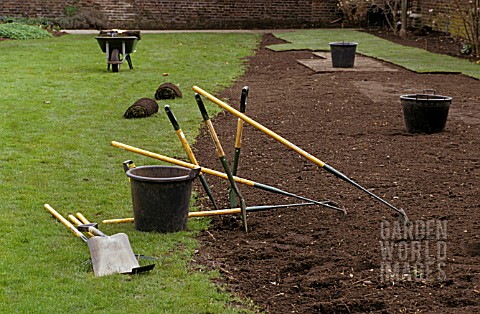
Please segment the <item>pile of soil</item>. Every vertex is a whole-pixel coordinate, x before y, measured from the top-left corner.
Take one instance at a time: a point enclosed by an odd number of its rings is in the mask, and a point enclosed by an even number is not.
[[[336,178],[249,125],[245,125],[238,176],[317,200],[330,200],[340,203],[349,212],[344,219],[334,210],[319,206],[292,207],[248,214],[249,233],[244,232],[240,215],[227,215],[214,218],[210,229],[199,236],[201,246],[192,265],[219,270],[222,276],[218,283],[239,297],[250,299],[262,311],[270,313],[393,313],[400,312],[467,313],[480,312],[480,213],[479,157],[480,145],[480,81],[461,75],[417,74],[396,66],[396,72],[346,72],[315,73],[296,61],[316,57],[309,51],[274,52],[264,47],[282,41],[266,33],[258,51],[249,59],[246,73],[218,96],[238,108],[242,87],[250,86],[246,115],[332,166],[393,205],[405,210],[411,222],[407,227],[401,223],[396,212],[349,184]],[[399,96],[433,88],[439,94],[453,97],[445,131],[429,135],[406,133]],[[237,118],[225,112],[211,119],[228,158],[232,161]],[[221,170],[211,138],[204,127],[193,147],[200,165]],[[298,200],[240,185],[247,206],[294,203]],[[221,208],[229,208],[228,181],[209,176],[208,180]],[[199,195],[197,202],[204,210],[213,208],[197,180],[194,186]]]

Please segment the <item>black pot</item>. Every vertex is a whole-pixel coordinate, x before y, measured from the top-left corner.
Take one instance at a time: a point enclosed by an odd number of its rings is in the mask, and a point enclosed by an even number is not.
[[[331,50],[332,66],[335,68],[350,68],[354,67],[355,58],[357,43],[355,42],[331,42],[330,45]]]
[[[405,123],[407,132],[410,133],[425,133],[430,134],[443,131],[445,127],[452,98],[447,96],[434,95],[430,94],[412,94],[410,95],[402,95],[400,98],[402,104]]]
[[[126,171],[126,175],[130,178],[132,199],[134,215],[135,229],[142,231],[176,232],[187,229],[187,224],[192,186],[192,182],[199,174],[201,168],[191,169],[173,166],[143,166],[130,169]]]

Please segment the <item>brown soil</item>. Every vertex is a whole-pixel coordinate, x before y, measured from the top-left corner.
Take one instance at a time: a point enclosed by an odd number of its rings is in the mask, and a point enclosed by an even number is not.
[[[349,212],[343,220],[335,210],[320,206],[305,206],[248,213],[249,233],[244,233],[240,215],[225,215],[214,218],[210,229],[199,237],[201,246],[194,262],[219,270],[222,276],[218,283],[239,297],[251,299],[259,311],[271,313],[348,313],[363,312],[386,313],[476,313],[480,312],[480,251],[479,194],[480,82],[462,75],[418,74],[398,67],[396,72],[342,72],[316,73],[298,63],[298,59],[314,58],[311,51],[274,52],[263,47],[281,41],[267,34],[255,55],[249,59],[247,72],[218,96],[238,108],[242,86],[250,86],[247,115],[332,166],[393,205],[405,210],[411,222],[407,227],[400,223],[394,211],[351,185],[336,178],[249,125],[245,125],[240,159],[239,176],[316,200],[332,200],[342,205]],[[433,88],[439,94],[453,97],[445,131],[429,135],[406,133],[399,96]],[[226,112],[214,118],[213,123],[229,160],[233,158],[236,118]],[[248,206],[291,203],[299,200],[241,185],[240,189]],[[204,127],[193,149],[202,166],[222,170],[207,131]],[[208,180],[222,208],[228,208],[228,182],[209,176]],[[195,186],[200,196],[198,202],[206,209],[212,208],[197,180]]]

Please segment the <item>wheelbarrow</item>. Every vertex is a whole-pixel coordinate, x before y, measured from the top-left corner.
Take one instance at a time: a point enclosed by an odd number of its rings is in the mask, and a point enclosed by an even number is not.
[[[99,36],[95,37],[102,51],[106,54],[107,68],[109,71],[112,66],[112,72],[119,72],[121,63],[122,64],[126,59],[131,70],[133,67],[130,54],[136,51],[137,44],[140,39],[140,32],[136,31],[127,32],[115,31],[107,31],[109,32],[102,31]]]

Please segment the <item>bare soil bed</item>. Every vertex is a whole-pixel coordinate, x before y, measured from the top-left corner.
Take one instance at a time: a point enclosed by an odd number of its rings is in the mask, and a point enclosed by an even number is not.
[[[193,266],[206,265],[221,272],[219,284],[239,297],[251,299],[259,311],[271,313],[413,313],[480,313],[480,161],[480,81],[460,75],[419,74],[391,65],[396,71],[356,71],[316,73],[296,61],[315,57],[311,51],[274,52],[263,47],[282,41],[267,33],[254,57],[249,58],[247,73],[218,96],[238,109],[242,86],[250,87],[246,114],[252,118],[332,166],[393,205],[405,210],[411,222],[408,227],[400,223],[396,212],[349,184],[336,178],[251,126],[245,124],[238,176],[317,200],[332,200],[342,205],[349,212],[344,219],[334,210],[319,206],[307,206],[248,213],[249,232],[245,234],[239,214],[214,217],[211,229],[199,237],[201,245]],[[418,93],[433,88],[437,94],[453,97],[445,131],[433,135],[406,133],[399,95]],[[232,161],[237,118],[225,112],[212,120],[228,159]],[[294,203],[298,200],[246,186],[238,185],[248,206]],[[199,163],[210,168],[221,170],[211,138],[204,127],[193,148]],[[222,209],[228,207],[228,182],[208,176],[208,180]],[[195,183],[202,209],[212,208],[199,183]]]

